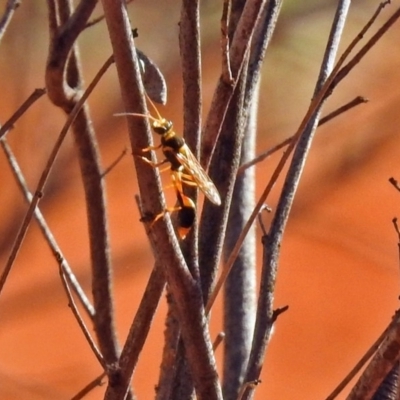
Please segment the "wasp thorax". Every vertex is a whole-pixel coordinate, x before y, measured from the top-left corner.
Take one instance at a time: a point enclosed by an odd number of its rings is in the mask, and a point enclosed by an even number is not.
[[[152,126],[155,133],[162,135],[163,135],[172,129],[173,125],[172,122],[163,118],[164,119],[158,120],[153,122]]]

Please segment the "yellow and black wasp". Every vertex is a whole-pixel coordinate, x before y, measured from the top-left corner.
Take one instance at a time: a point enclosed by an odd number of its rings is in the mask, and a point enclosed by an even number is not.
[[[157,119],[151,115],[147,115],[134,113],[128,113],[123,115],[138,116],[151,120],[152,129],[157,134],[161,136],[161,143],[157,146],[150,146],[142,150],[143,153],[153,150],[162,149],[165,159],[160,162],[155,163],[145,157],[141,157],[144,161],[154,167],[159,167],[166,163],[170,164],[171,179],[177,195],[178,206],[165,210],[169,212],[178,211],[178,230],[179,236],[183,239],[189,231],[194,221],[196,208],[193,200],[183,193],[183,184],[198,187],[213,204],[217,205],[221,205],[221,199],[218,191],[214,184],[202,167],[182,137],[178,136],[174,130],[172,121],[166,119],[162,117],[155,106],[150,99],[146,96],[149,102],[157,115]],[[155,218],[153,222],[154,223],[165,213],[162,213]]]
[[[185,239],[191,228],[194,222],[196,214],[196,207],[192,199],[184,194],[183,192],[176,190],[177,200],[177,206],[165,209],[164,212],[159,214],[153,219],[152,224],[153,224],[165,214],[166,211],[171,213],[177,211],[177,231],[180,239]]]

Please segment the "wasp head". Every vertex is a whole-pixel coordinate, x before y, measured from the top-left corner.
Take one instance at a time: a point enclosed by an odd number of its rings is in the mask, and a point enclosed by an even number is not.
[[[153,121],[152,125],[154,132],[160,135],[164,135],[170,131],[172,129],[173,125],[172,121],[170,121],[164,118],[161,118],[161,119]]]

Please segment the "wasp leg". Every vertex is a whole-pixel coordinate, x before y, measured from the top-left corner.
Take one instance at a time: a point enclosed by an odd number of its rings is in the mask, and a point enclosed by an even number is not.
[[[154,162],[145,157],[141,156],[137,156],[139,157],[145,162],[154,168],[157,168],[164,164],[168,162],[167,158],[159,162]],[[170,169],[169,167],[164,170],[166,170]]]
[[[199,186],[198,183],[196,183],[192,176],[192,175],[179,171],[176,171],[177,179],[178,179],[183,183],[189,186],[197,187]]]
[[[162,144],[155,146],[149,146],[145,148],[142,149],[141,152],[149,152],[153,150],[157,150],[161,148],[162,146]]]
[[[200,187],[199,186],[194,180],[190,179],[183,178],[181,179],[184,184],[188,186],[196,187]]]

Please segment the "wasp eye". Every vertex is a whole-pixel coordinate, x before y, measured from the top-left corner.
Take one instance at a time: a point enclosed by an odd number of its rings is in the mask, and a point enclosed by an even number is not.
[[[172,127],[172,122],[168,120],[164,119],[160,120],[158,120],[153,123],[153,129],[155,133],[162,135],[168,132]]]

